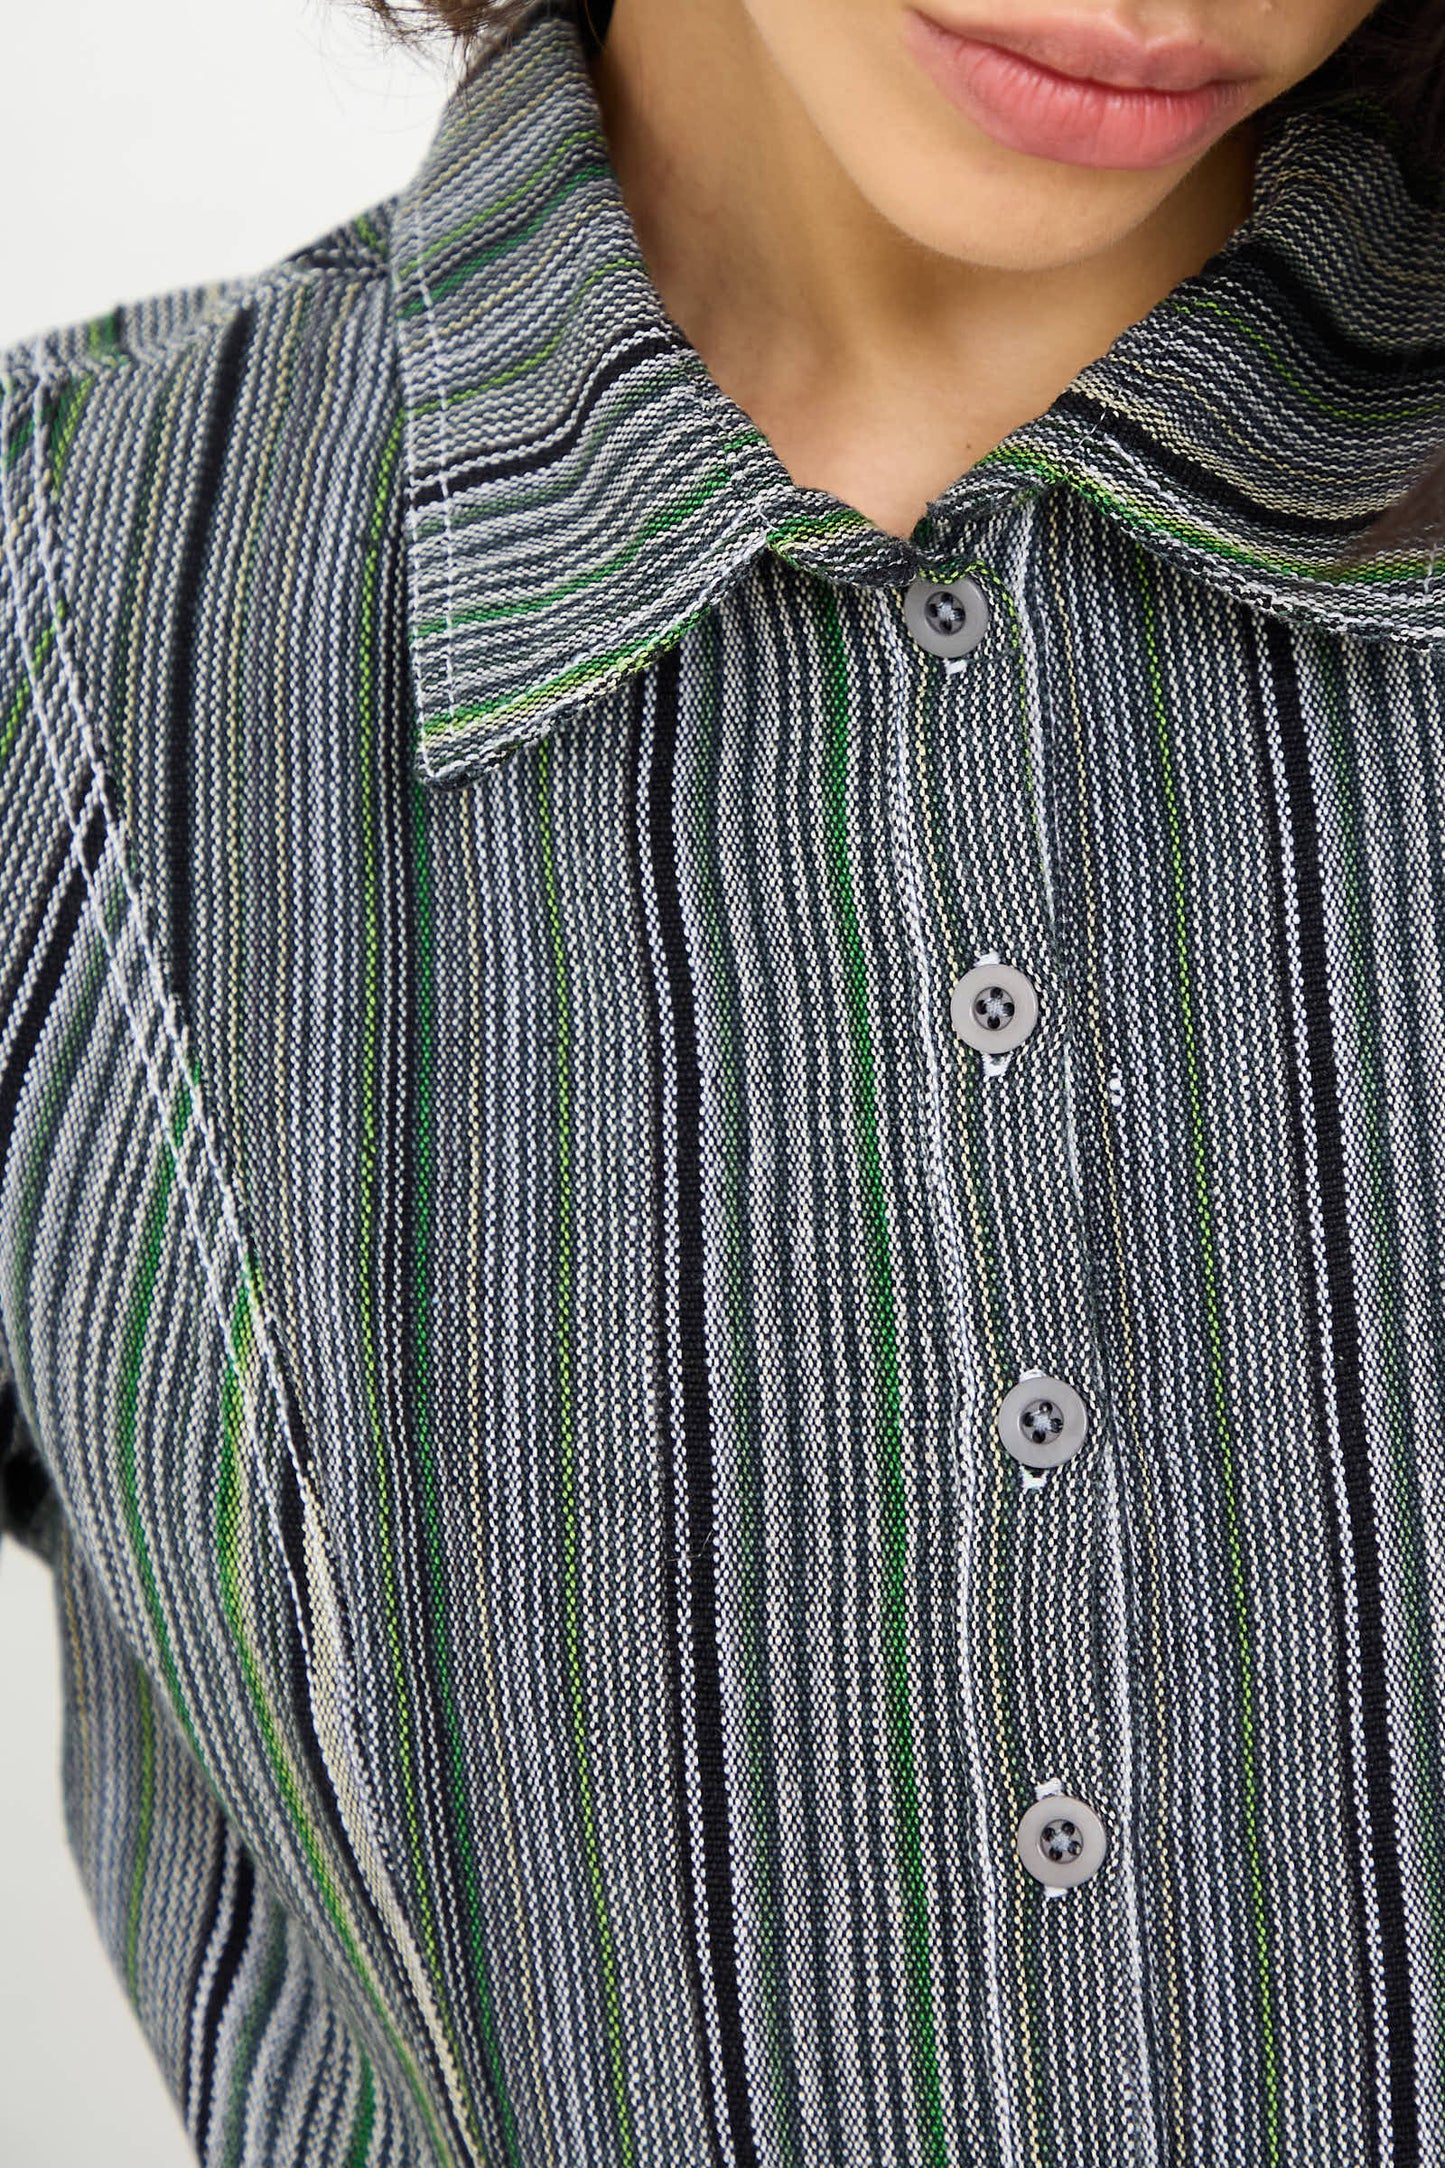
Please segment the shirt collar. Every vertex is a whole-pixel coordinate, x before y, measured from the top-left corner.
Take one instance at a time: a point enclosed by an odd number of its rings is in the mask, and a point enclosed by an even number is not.
[[[909,539],[888,536],[831,493],[795,485],[764,437],[712,379],[653,287],[612,164],[577,24],[562,0],[544,0],[450,97],[426,160],[395,206],[391,265],[405,427],[410,633],[418,702],[420,772],[431,781],[471,771],[546,733],[561,713],[606,692],[691,626],[762,549],[845,585],[893,584],[964,561],[980,512],[1056,485],[1082,491],[1150,549],[1262,608],[1366,638],[1445,639],[1445,566],[1421,553],[1347,570],[1331,563],[1338,549],[1410,481],[1436,446],[1445,409],[1445,209],[1413,187],[1376,124],[1335,111],[1261,114],[1252,211],[1219,252],[1114,341],[1039,417],[1016,429],[933,502]]]

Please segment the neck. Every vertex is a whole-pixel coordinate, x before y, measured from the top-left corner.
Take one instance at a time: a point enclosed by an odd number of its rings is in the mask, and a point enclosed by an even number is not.
[[[721,386],[769,437],[798,482],[832,489],[895,531],[906,534],[926,500],[1012,428],[1042,411],[1087,362],[1212,254],[1250,209],[1254,140],[1246,127],[1222,137],[1144,221],[1103,249],[1058,266],[1017,270],[967,262],[915,242],[867,201],[834,156],[772,60],[740,0],[617,0],[606,40],[591,66],[614,167],[650,273],[665,306]],[[871,427],[905,410],[932,420],[927,446],[914,423],[912,457],[861,449]]]

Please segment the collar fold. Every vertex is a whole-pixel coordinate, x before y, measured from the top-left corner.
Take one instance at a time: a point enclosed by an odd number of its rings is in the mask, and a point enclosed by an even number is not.
[[[576,20],[561,0],[543,0],[450,97],[426,160],[394,206],[391,273],[405,428],[410,635],[417,694],[420,773],[431,782],[474,771],[545,735],[560,714],[606,692],[687,630],[764,548],[840,584],[889,585],[963,557],[980,514],[1053,485],[1082,490],[1150,549],[1261,608],[1363,637],[1445,641],[1445,564],[1418,553],[1346,570],[1334,557],[1423,467],[1445,432],[1445,203],[1409,181],[1377,121],[1351,110],[1262,114],[1251,214],[1210,261],[1126,330],[1041,415],[1016,429],[931,503],[909,539],[889,536],[833,494],[796,485],[760,431],[714,381],[653,287],[615,175]]]

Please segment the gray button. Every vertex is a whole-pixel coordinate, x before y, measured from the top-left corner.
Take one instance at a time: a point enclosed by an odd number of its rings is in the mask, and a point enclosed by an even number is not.
[[[1103,1863],[1108,1849],[1107,1831],[1096,1812],[1084,1802],[1061,1792],[1038,1797],[1019,1821],[1016,1837],[1019,1858],[1027,1871],[1048,1888],[1068,1888],[1088,1880]]]
[[[955,1034],[970,1046],[986,1052],[1002,1053],[1017,1047],[1032,1032],[1038,1017],[1037,996],[1032,982],[1022,971],[999,962],[975,966],[955,984],[951,999],[951,1018]]]
[[[997,1411],[997,1424],[1002,1443],[1011,1456],[1030,1469],[1051,1469],[1070,1459],[1085,1444],[1088,1428],[1088,1411],[1080,1395],[1067,1382],[1045,1374],[1035,1374],[1022,1379],[1004,1396]]]
[[[905,621],[916,642],[927,651],[950,659],[971,653],[983,638],[989,623],[989,607],[983,587],[967,576],[948,582],[940,582],[919,574],[911,580],[904,596]]]

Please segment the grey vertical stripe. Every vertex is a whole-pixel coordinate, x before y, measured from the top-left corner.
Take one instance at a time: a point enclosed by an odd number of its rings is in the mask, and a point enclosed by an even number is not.
[[[1416,469],[1445,412],[1445,222],[1439,197],[1370,109],[1267,117],[1250,217],[1219,252],[896,536],[792,477],[665,316],[627,218],[571,17],[544,3],[448,106],[431,155],[403,192],[254,278],[138,302],[4,358],[0,456],[0,1519],[53,1560],[65,1651],[67,1818],[96,1920],[204,2160],[247,2168],[832,2168],[1155,2168],[1445,2159],[1445,1878],[1439,1843],[1445,1340],[1440,1138],[1445,1134],[1445,618],[1436,566],[1417,556],[1342,575],[1333,553]],[[948,1021],[954,978],[995,951],[1035,978],[1041,1024],[1004,1070],[985,1070]],[[1109,1829],[1104,1870],[1052,1899],[1016,1861],[1017,1817],[1046,1783],[1080,1792]],[[1085,1393],[1092,1432],[1078,1459],[1033,1482],[997,1439],[999,1397],[1033,1366]],[[902,601],[918,569],[985,588],[989,634],[957,670],[917,646]]]

